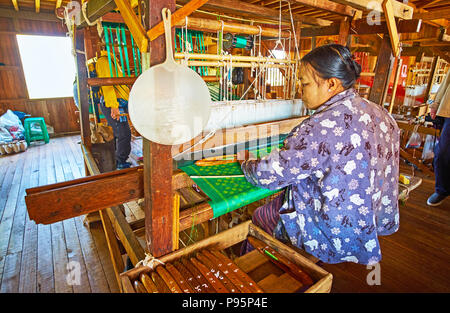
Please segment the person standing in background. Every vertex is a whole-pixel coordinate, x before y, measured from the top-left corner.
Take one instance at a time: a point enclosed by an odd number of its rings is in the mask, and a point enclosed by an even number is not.
[[[449,87],[450,83],[449,74],[450,76],[450,71],[448,71],[443,82],[441,84],[436,95],[434,102],[429,106],[430,110],[430,115],[432,119],[436,119],[436,117],[441,117],[444,121],[443,126],[441,130],[439,143],[435,147],[433,164],[435,176],[435,192],[427,199],[427,204],[431,206],[439,206],[450,193],[450,89]]]
[[[101,92],[102,96],[100,100],[101,109],[108,123],[113,129],[114,136],[116,139],[116,165],[117,169],[129,168],[132,165],[127,160],[131,151],[131,132],[126,114],[128,111],[128,106],[129,88],[125,85],[116,85],[112,86],[101,86]],[[111,62],[112,69],[110,70],[107,51],[101,51],[96,63],[95,66],[97,77],[119,77],[123,76],[121,67],[115,62]]]

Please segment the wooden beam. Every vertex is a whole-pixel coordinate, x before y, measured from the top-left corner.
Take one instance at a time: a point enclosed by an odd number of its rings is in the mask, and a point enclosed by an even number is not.
[[[15,10],[18,11],[19,11],[18,1],[16,0],[12,0],[13,5]]]
[[[131,7],[129,1],[118,0],[114,0],[124,20],[138,47],[141,52],[146,52],[148,48],[148,40],[147,35],[142,25],[137,16]]]
[[[450,9],[441,9],[439,10],[438,10],[430,12],[418,13],[414,13],[413,18],[416,19],[429,20],[446,19],[450,18]]]
[[[56,16],[54,13],[46,13],[44,12],[38,13],[31,11],[27,11],[23,10],[17,11],[12,9],[8,9],[0,8],[0,17],[22,19],[40,21],[61,22]]]
[[[373,10],[383,14],[382,4],[384,0],[333,0],[336,2],[350,6],[363,11]],[[392,1],[393,9],[393,13],[395,17],[408,20],[413,18],[414,7],[413,7],[398,1]]]
[[[427,176],[434,176],[434,173],[427,167],[417,159],[411,154],[402,148],[400,148],[400,157],[407,160],[411,163],[415,165]]]
[[[114,0],[90,0],[87,2],[86,9],[86,15],[89,21],[93,22],[107,13],[115,9],[116,8],[116,4]],[[89,26],[84,19],[83,17],[81,22],[80,25],[76,26],[79,28],[83,28]]]
[[[238,23],[234,23],[226,21],[222,24],[222,22],[218,20],[199,18],[194,18],[190,17],[192,18],[188,18],[188,28],[190,29],[206,31],[214,32],[222,30],[222,26],[223,24],[223,31],[226,32],[234,33],[251,35],[255,35],[259,34],[261,29],[261,36],[266,37],[278,37],[279,35],[278,29],[274,28],[264,27],[259,28],[258,26]],[[181,20],[173,26],[181,27],[186,25],[185,20]],[[286,31],[282,31],[280,35],[284,38],[289,38],[290,33]]]
[[[369,25],[366,19],[362,19],[355,21],[355,27],[351,29],[353,35],[383,34],[388,34],[389,30],[386,22],[381,22],[380,25]],[[301,37],[332,36],[339,35],[340,23],[334,23],[330,25],[323,27],[305,27],[301,29]],[[417,33],[421,30],[422,20],[399,20],[397,23],[397,29],[398,33]]]
[[[338,43],[344,46],[349,46],[350,41],[351,43],[350,28],[350,20],[346,18],[340,22],[339,32]]]
[[[391,0],[384,0],[382,5],[387,23],[389,34],[390,39],[393,52],[393,54],[395,58],[399,56],[400,48],[399,33],[398,35],[397,28],[395,18],[394,16],[393,5]]]
[[[436,5],[440,2],[445,2],[441,0],[434,0],[432,1],[427,3],[426,1],[425,3],[416,5],[416,8],[419,9],[426,8],[431,6]]]
[[[202,10],[206,10],[230,14],[234,14],[240,16],[252,18],[266,18],[272,20],[278,20],[279,16],[279,11],[274,9],[263,7],[265,6],[251,4],[243,1],[235,0],[210,0],[201,7]],[[294,14],[293,15],[294,22],[299,20],[305,24],[320,26],[326,26],[331,24],[331,22],[322,19]],[[282,13],[281,17],[283,21],[286,21],[290,23],[290,13]],[[180,0],[176,3],[182,4],[186,4],[189,0]]]
[[[173,220],[174,216],[173,203],[173,194],[171,186],[172,182],[172,159],[171,146],[158,144],[143,138],[144,178],[144,191],[145,233],[147,249],[153,256],[159,257],[173,251]],[[174,13],[176,7],[175,0],[151,0],[151,6],[150,1],[145,0],[145,14],[148,19],[146,23],[148,30],[157,25],[162,21],[162,9],[166,8]],[[153,66],[160,64],[166,60],[165,50],[166,46],[164,37],[161,36],[150,42],[150,65]],[[172,42],[174,38],[174,25],[172,25]]]
[[[439,62],[439,56],[435,56],[432,63],[431,68],[429,75],[427,86],[425,93],[425,101],[428,100],[432,89],[436,73],[437,65]]]
[[[448,63],[450,63],[450,55],[446,52],[439,49],[440,48],[431,47],[431,52],[436,55],[443,59]]]
[[[184,22],[186,17],[188,16],[207,2],[209,0],[191,0],[185,5],[174,12],[171,16],[171,25],[175,25],[181,22]],[[150,29],[147,33],[148,38],[152,41],[164,33],[164,26],[162,21],[155,26]]]
[[[393,84],[393,88],[391,96],[391,98],[388,111],[392,114],[394,105],[395,103],[395,99],[397,88],[399,78],[403,61],[402,60],[400,56],[398,56],[396,62],[397,60],[397,63],[395,73],[395,78]]]
[[[351,17],[361,18],[362,12],[350,6],[341,4],[336,1],[320,0],[321,1],[313,0],[294,0],[294,2],[299,4],[308,6],[313,8],[322,10],[336,14]]]
[[[49,224],[77,216],[86,214],[142,198],[144,198],[143,189],[142,167],[140,170],[130,169],[105,173],[73,180],[61,183],[32,188],[26,190],[27,195],[25,198],[30,219],[34,220],[36,223]],[[94,189],[97,196],[91,196]],[[55,207],[49,204],[57,204]]]
[[[423,47],[441,47],[450,46],[450,42],[448,41],[425,41],[427,42],[422,42],[421,45]]]
[[[394,57],[392,53],[392,50],[389,37],[388,35],[384,35],[380,48],[375,69],[375,75],[372,87],[369,96],[369,100],[378,104],[384,107],[384,102],[386,98],[391,73],[394,61]]]
[[[78,98],[79,102],[80,118],[81,140],[84,145],[90,148],[91,144],[90,136],[91,136],[90,128],[89,109],[89,101],[88,97],[89,93],[87,83],[87,79],[88,75],[86,65],[86,57],[84,53],[85,49],[85,36],[87,29],[75,29],[75,48],[76,54],[75,61],[77,72],[77,86]]]

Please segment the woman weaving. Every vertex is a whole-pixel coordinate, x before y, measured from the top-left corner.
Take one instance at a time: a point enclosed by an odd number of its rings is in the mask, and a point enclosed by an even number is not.
[[[302,90],[302,99],[306,107],[316,112],[292,130],[285,140],[283,147],[260,159],[252,159],[248,152],[239,152],[238,159],[242,160],[241,167],[248,181],[257,186],[274,190],[285,188],[271,203],[257,209],[252,218],[254,223],[280,239],[289,238],[291,243],[327,263],[353,262],[363,264],[373,264],[381,261],[381,253],[377,235],[390,235],[399,229],[398,192],[399,162],[399,130],[395,121],[384,108],[359,96],[353,88],[361,70],[360,66],[352,59],[350,51],[344,46],[334,44],[317,47],[301,59],[300,79]]]

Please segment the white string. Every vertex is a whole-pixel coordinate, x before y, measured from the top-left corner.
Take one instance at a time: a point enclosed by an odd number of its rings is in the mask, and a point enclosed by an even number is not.
[[[146,266],[152,269],[153,270],[155,266],[154,262],[155,263],[157,262],[163,265],[165,265],[165,263],[156,258],[152,255],[149,253],[145,253],[145,257],[144,260],[139,261],[135,266],[135,268],[136,268],[142,265],[142,266]]]

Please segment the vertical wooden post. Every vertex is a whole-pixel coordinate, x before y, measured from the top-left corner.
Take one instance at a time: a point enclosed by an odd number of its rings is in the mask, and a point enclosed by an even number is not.
[[[389,107],[389,113],[392,113],[394,105],[398,82],[401,70],[402,64],[402,60],[400,56],[397,58],[397,62],[395,74],[395,78],[393,83],[393,87],[392,94]]]
[[[144,176],[145,204],[144,208],[145,214],[145,225],[147,249],[154,257],[159,257],[172,251],[174,246],[173,241],[173,221],[174,217],[172,185],[172,176],[173,168],[172,163],[171,146],[166,145],[162,145],[143,139]],[[146,1],[146,5],[148,20],[145,24],[148,30],[162,21],[162,16],[161,11],[165,7],[175,12],[175,0],[152,0],[150,5],[150,1]],[[166,59],[165,50],[165,36],[161,36],[150,42],[150,65],[154,66],[161,63]],[[174,28],[172,28],[172,40],[174,37]]]
[[[438,56],[434,56],[433,61],[431,67],[429,76],[426,90],[425,95],[425,102],[429,99],[433,84],[436,73],[437,66],[439,62],[440,57]]]
[[[372,87],[369,96],[369,100],[383,106],[385,101],[389,85],[389,82],[392,71],[393,65],[395,59],[393,55],[389,36],[384,34],[380,48],[375,69],[375,75]]]
[[[87,29],[74,30],[75,42],[76,59],[77,76],[78,96],[80,115],[81,141],[86,147],[90,148],[91,144],[90,135],[89,106],[88,97],[87,74],[85,50],[85,34]]]
[[[349,48],[350,44],[349,39],[351,38],[349,34],[350,32],[350,22],[348,18],[347,17],[340,22],[339,36],[338,43],[344,46],[348,46]]]

